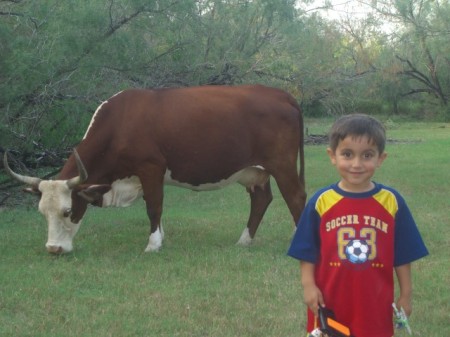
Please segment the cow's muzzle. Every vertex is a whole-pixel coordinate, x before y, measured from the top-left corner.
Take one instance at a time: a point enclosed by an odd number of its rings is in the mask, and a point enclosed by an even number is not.
[[[64,253],[64,251],[62,247],[60,246],[46,246],[48,252],[52,254],[59,254],[57,255]]]

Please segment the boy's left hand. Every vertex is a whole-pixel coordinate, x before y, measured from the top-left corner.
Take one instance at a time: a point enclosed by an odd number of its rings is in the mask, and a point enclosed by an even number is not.
[[[399,297],[396,302],[396,305],[398,309],[403,308],[403,309],[405,313],[408,317],[411,315],[412,311],[412,306],[410,298],[400,297]]]

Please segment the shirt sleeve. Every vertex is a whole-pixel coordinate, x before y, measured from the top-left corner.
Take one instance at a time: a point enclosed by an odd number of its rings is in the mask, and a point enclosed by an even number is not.
[[[315,208],[316,198],[311,198],[307,204],[298,223],[294,236],[287,254],[294,258],[312,263],[316,263],[318,261],[320,249],[320,242],[319,233],[320,217]]]
[[[395,252],[394,259],[394,266],[399,266],[410,263],[423,257],[428,255],[428,251],[424,243],[414,219],[405,201],[402,196],[395,192],[398,204],[398,210],[395,219],[395,239],[394,248]]]

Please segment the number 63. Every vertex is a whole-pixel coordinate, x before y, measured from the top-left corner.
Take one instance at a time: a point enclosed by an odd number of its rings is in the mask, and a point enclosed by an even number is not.
[[[338,251],[340,259],[346,259],[345,248],[348,244],[351,241],[358,238],[364,240],[368,245],[370,249],[369,251],[368,260],[373,260],[376,256],[377,252],[376,247],[376,230],[372,228],[364,228],[359,231],[359,236],[357,237],[355,228],[344,227],[346,228],[340,228],[337,233],[338,237]]]

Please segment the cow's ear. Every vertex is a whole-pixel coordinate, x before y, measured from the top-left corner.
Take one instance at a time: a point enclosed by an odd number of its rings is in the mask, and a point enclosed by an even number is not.
[[[26,187],[28,188],[24,188],[23,191],[29,193],[36,195],[40,197],[42,194],[37,188],[31,187]]]
[[[77,193],[77,194],[88,202],[96,206],[102,206],[103,196],[106,193],[111,190],[111,185],[92,185],[85,187],[81,187]]]

